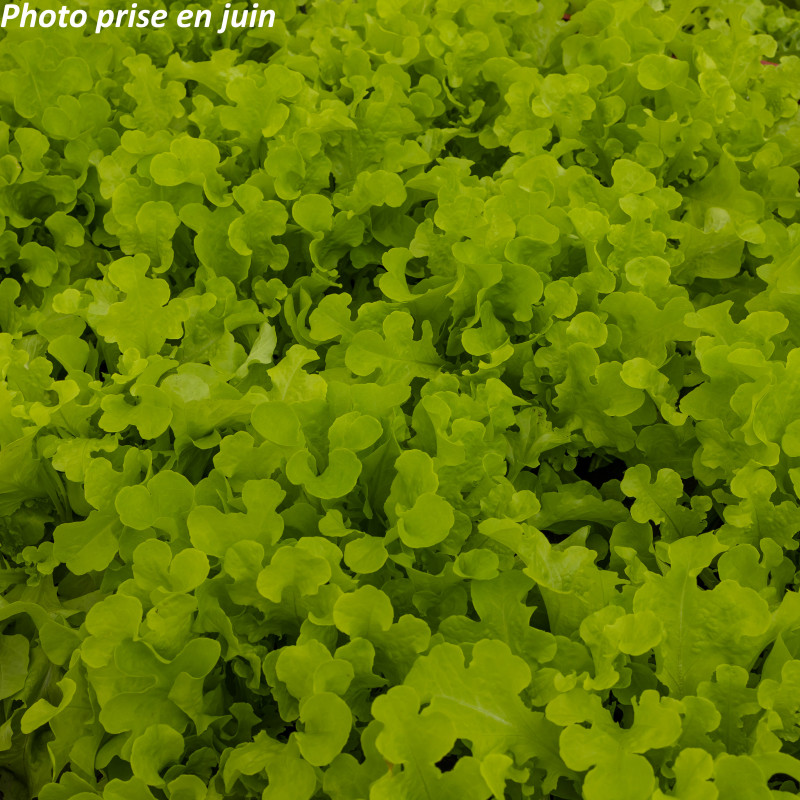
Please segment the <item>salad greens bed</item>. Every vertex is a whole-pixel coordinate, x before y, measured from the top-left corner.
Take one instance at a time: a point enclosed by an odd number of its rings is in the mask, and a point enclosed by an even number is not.
[[[563,0],[280,0],[275,27],[217,34],[212,29],[108,30],[97,36],[9,27],[0,43],[0,793],[7,800],[311,800],[522,800],[762,800],[796,797],[800,783],[800,234],[797,166],[800,162],[800,23],[794,10],[753,0],[593,0],[568,7]]]

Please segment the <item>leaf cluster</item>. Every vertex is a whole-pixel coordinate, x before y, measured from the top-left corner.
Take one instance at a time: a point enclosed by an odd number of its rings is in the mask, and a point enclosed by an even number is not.
[[[790,7],[758,0],[579,0],[318,0],[304,5],[278,0],[275,27],[261,30],[108,29],[102,36],[9,28],[0,40],[0,757],[0,796],[12,800],[490,800],[716,800],[794,797],[800,785],[800,411],[800,110],[800,20]]]

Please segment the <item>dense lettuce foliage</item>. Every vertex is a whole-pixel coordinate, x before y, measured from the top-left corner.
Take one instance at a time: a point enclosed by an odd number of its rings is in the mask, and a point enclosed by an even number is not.
[[[800,114],[800,24],[793,10],[755,0],[590,0],[312,0],[304,6],[281,0],[275,28],[217,34],[206,30],[7,31],[0,40],[0,791],[5,800],[311,800],[522,800],[719,800],[795,797],[800,779],[800,597],[797,590],[800,475]]]

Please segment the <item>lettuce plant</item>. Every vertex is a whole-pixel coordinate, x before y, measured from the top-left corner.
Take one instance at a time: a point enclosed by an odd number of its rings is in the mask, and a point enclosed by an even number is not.
[[[107,29],[100,34],[8,27],[0,40],[0,795],[7,800],[500,800],[713,800],[791,798],[800,791],[800,504],[800,113],[800,24],[795,10],[758,0],[325,0],[277,0],[275,26],[262,29]],[[83,1],[90,19],[124,4]]]

